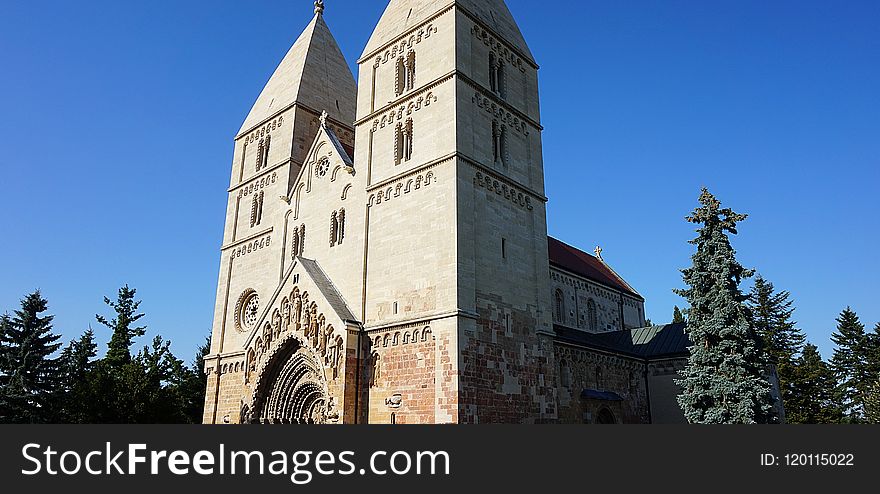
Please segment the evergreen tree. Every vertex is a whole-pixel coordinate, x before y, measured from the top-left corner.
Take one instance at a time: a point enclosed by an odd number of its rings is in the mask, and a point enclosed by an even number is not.
[[[201,423],[204,415],[205,396],[207,385],[207,376],[204,371],[204,360],[210,350],[210,336],[208,336],[204,344],[199,347],[194,360],[190,368],[185,370],[184,376],[185,378],[182,385],[182,394],[184,398],[183,404],[187,423]]]
[[[675,324],[685,323],[686,321],[684,316],[681,310],[678,306],[675,306],[673,316],[672,323]]]
[[[146,327],[132,327],[135,323],[143,317],[143,313],[137,313],[141,301],[135,300],[136,290],[126,285],[119,289],[116,302],[105,297],[104,302],[114,310],[116,317],[109,321],[104,316],[96,315],[97,320],[112,331],[111,339],[108,345],[108,351],[104,360],[111,365],[120,366],[130,362],[132,358],[130,351],[134,339],[145,334]]]
[[[740,291],[741,280],[753,274],[737,262],[728,234],[737,234],[737,224],[748,217],[722,208],[720,202],[704,188],[700,197],[701,206],[686,220],[699,226],[698,237],[690,242],[697,247],[692,267],[682,270],[684,281],[690,288],[675,291],[689,302],[687,330],[693,343],[687,365],[677,382],[683,390],[678,400],[688,422],[709,424],[724,423],[765,423],[771,420],[772,399],[770,393],[771,387],[764,374],[765,360],[761,353],[759,337],[754,333],[748,308],[744,303],[749,298]]]
[[[858,316],[851,308],[847,307],[837,319],[837,330],[830,336],[836,347],[830,363],[838,382],[836,393],[839,404],[845,411],[850,421],[857,422],[864,418],[864,407],[863,399],[874,380],[871,371],[871,362],[868,355],[871,347],[871,338],[866,334],[865,329]]]
[[[788,409],[788,402],[794,397],[795,363],[797,355],[801,353],[805,340],[805,336],[792,319],[794,310],[789,291],[776,292],[774,285],[759,275],[756,279],[747,304],[751,312],[754,331],[761,337],[764,353],[769,361],[776,369],[783,408]],[[782,414],[780,409],[777,413]]]
[[[59,401],[62,421],[69,423],[93,423],[97,414],[94,409],[95,403],[94,397],[96,393],[92,390],[93,380],[93,371],[96,365],[97,347],[93,332],[90,328],[78,339],[70,342],[68,346],[63,350],[60,360],[61,366],[62,389],[63,395]]]
[[[4,319],[2,335],[3,354],[2,371],[4,378],[3,392],[4,409],[0,414],[5,422],[14,423],[43,423],[56,421],[53,403],[60,383],[58,373],[58,360],[51,357],[61,345],[58,341],[60,336],[52,333],[52,315],[41,315],[48,310],[48,304],[38,290],[22,299],[20,309],[16,310],[13,317]]]
[[[791,393],[786,399],[785,403],[786,419],[788,423],[801,424],[816,424],[839,423],[843,416],[843,412],[837,405],[835,398],[836,381],[833,373],[829,367],[823,360],[816,346],[808,343],[803,348],[800,356],[796,359],[790,384]]]
[[[5,363],[8,357],[8,350],[4,342],[10,338],[12,321],[8,314],[3,314],[0,318],[0,423],[7,423],[9,420],[8,416],[10,412],[10,406],[6,397],[7,393],[8,376],[6,371],[6,367]]]
[[[867,335],[864,353],[866,360],[868,374],[876,379],[875,380],[880,379],[880,323],[877,323],[874,328],[874,332]]]
[[[872,424],[880,424],[880,379],[878,379],[870,389],[865,399],[865,406],[866,420]]]
[[[802,350],[805,340],[805,336],[792,319],[794,310],[793,303],[790,299],[790,293],[786,291],[776,292],[774,285],[758,275],[749,298],[749,307],[752,313],[755,332],[762,338],[764,351],[768,358],[769,363],[776,365],[791,365],[796,357]]]

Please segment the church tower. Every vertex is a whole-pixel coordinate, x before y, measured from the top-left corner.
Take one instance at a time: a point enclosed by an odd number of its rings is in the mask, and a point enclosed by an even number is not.
[[[253,376],[261,362],[256,354],[269,354],[271,340],[278,328],[273,322],[275,306],[286,302],[288,327],[291,300],[278,294],[284,280],[289,276],[299,257],[323,248],[325,239],[320,230],[307,232],[304,220],[295,226],[291,212],[291,191],[307,160],[310,149],[319,134],[331,135],[337,150],[335,159],[347,159],[353,145],[357,87],[348,65],[323,18],[323,2],[316,2],[315,16],[287,53],[259,96],[236,137],[228,202],[210,355],[205,360],[209,376],[204,421],[208,423],[237,423],[250,420],[243,416],[255,396]],[[320,367],[314,361],[330,358],[320,355],[307,359],[312,367]],[[306,400],[313,407],[327,405]],[[265,334],[267,326],[274,329]]]
[[[367,198],[365,274],[362,319],[369,340],[371,378],[367,393],[366,420],[372,423],[417,422],[444,423],[514,423],[550,420],[556,415],[552,383],[552,356],[547,237],[537,73],[538,67],[504,0],[391,0],[359,61],[355,162],[364,175]]]

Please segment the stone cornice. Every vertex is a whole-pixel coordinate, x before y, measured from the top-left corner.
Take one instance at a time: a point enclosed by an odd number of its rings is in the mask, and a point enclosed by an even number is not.
[[[457,71],[452,71],[429,83],[424,85],[419,88],[406,93],[360,119],[355,122],[356,127],[361,125],[375,118],[408,101],[424,94],[453,78]]]
[[[551,263],[550,269],[555,270],[567,276],[581,280],[598,286],[615,294],[637,302],[645,303],[645,299],[640,296],[638,297],[624,292],[617,288],[611,287],[605,284],[578,274],[577,274]]]
[[[520,189],[524,192],[546,203],[550,200],[543,194],[503,174],[492,168],[486,166],[480,163],[476,160],[462,153],[458,152],[456,156],[480,171],[498,180],[503,181]]]
[[[370,325],[366,325],[363,330],[367,334],[385,331],[402,326],[426,324],[432,323],[436,321],[453,317],[462,317],[475,320],[478,319],[478,314],[460,309],[456,310],[446,311],[431,313],[417,317],[377,324]]]
[[[274,227],[270,227],[266,229],[254,234],[221,247],[221,252],[234,248],[265,235],[273,232]]]
[[[475,81],[462,72],[456,71],[455,75],[461,79],[465,84],[482,93],[486,98],[490,99],[495,103],[513,114],[539,131],[543,131],[544,129],[542,125],[509,103]]]
[[[302,163],[296,163],[290,158],[287,159],[270,167],[265,168],[251,177],[228,189],[228,193],[233,193],[242,188],[248,186],[252,182],[258,180],[271,173],[276,171],[286,165],[293,163],[302,166]]]
[[[382,189],[388,185],[411,176],[416,175],[426,170],[444,162],[452,160],[456,155],[452,153],[419,166],[406,171],[367,187],[367,193],[372,192],[378,189]]]
[[[320,111],[298,102],[293,103],[280,109],[247,130],[239,133],[233,140],[237,141],[260,127],[270,121],[276,118],[286,112],[296,107],[298,107],[312,114],[317,117],[321,117],[322,111]],[[354,129],[350,123],[344,123],[328,116],[327,121],[349,130],[353,131]]]

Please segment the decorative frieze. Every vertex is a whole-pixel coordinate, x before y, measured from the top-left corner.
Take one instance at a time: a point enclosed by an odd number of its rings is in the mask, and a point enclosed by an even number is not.
[[[527,123],[516,116],[511,111],[507,110],[490,98],[485,96],[478,91],[473,96],[472,100],[477,107],[484,110],[498,120],[524,135],[529,136],[529,132]]]
[[[271,242],[271,235],[266,235],[266,236],[247,242],[244,244],[233,249],[231,255],[231,259],[242,257],[262,249],[270,246]]]
[[[407,37],[397,42],[392,46],[388,48],[382,53],[378,54],[375,59],[374,68],[378,68],[381,64],[385,64],[396,59],[401,54],[405,53],[416,45],[429,38],[438,32],[438,28],[431,23],[420,29],[412,33]]]
[[[428,187],[437,181],[435,173],[429,169],[424,169],[421,173],[402,178],[388,185],[382,190],[370,195],[368,202],[369,207],[382,204],[400,196],[409,194],[424,187]]]
[[[534,209],[532,204],[530,195],[507,183],[502,179],[488,175],[478,171],[475,175],[474,181],[474,185],[485,189],[489,192],[493,192],[497,195],[520,207],[530,211]]]
[[[403,104],[396,108],[384,113],[381,117],[375,119],[373,123],[372,131],[375,132],[379,129],[395,123],[401,120],[406,116],[410,115],[437,102],[438,98],[433,92],[429,92],[425,95],[411,100],[408,104]]]
[[[500,41],[489,32],[477,24],[470,30],[474,37],[482,42],[504,60],[512,66],[518,68],[521,72],[525,72],[526,68],[523,59],[513,51],[504,43]]]
[[[248,144],[252,143],[259,139],[264,137],[273,131],[283,126],[284,120],[283,116],[280,116],[254,130],[243,138],[245,143]]]
[[[271,175],[267,175],[246,185],[239,190],[238,196],[239,198],[246,197],[265,188],[266,187],[277,182],[277,172],[273,172]]]

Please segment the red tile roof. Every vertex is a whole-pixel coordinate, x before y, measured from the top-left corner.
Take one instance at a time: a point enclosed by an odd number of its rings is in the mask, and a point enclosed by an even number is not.
[[[583,251],[549,236],[548,245],[550,264],[606,286],[644,300],[632,287],[601,260]]]

